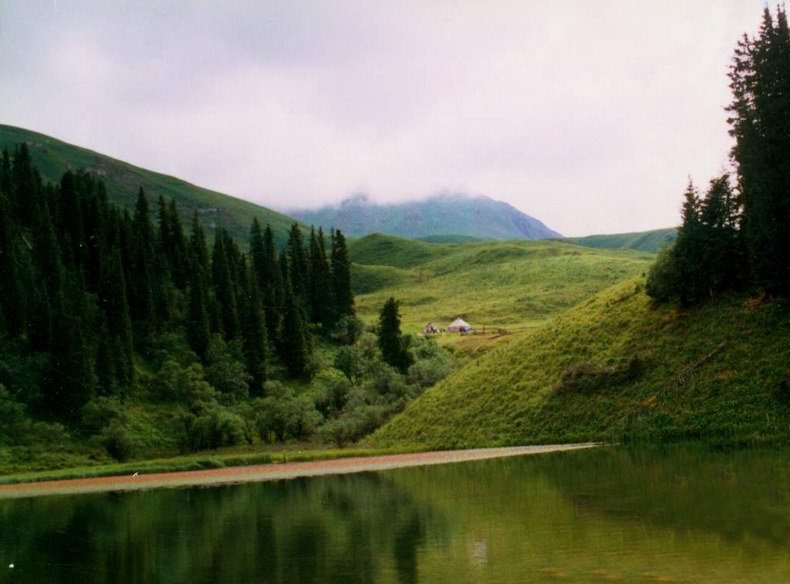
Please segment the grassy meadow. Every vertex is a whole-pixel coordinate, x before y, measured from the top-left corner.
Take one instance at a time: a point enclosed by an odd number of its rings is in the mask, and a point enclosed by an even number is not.
[[[640,276],[610,288],[510,344],[487,353],[433,387],[365,442],[369,447],[416,445],[432,448],[456,448],[601,440],[662,442],[694,439],[721,446],[787,443],[790,439],[790,315],[787,304],[757,302],[740,295],[721,296],[701,308],[680,311],[670,306],[654,307],[643,291],[644,280]]]
[[[656,230],[616,234],[596,235],[581,237],[568,238],[569,241],[588,247],[619,249],[631,249],[639,251],[656,252],[673,243],[677,236],[677,228],[667,228]]]
[[[456,244],[415,241],[380,235],[372,235],[355,241],[348,246],[352,260],[357,312],[366,323],[375,323],[380,309],[389,296],[399,299],[404,333],[419,333],[430,320],[442,329],[461,316],[480,332],[501,328],[509,333],[504,337],[493,335],[468,336],[442,335],[438,337],[441,343],[458,343],[475,347],[510,338],[542,324],[585,299],[616,283],[643,273],[649,268],[654,255],[627,250],[597,250],[559,241],[515,241]]]

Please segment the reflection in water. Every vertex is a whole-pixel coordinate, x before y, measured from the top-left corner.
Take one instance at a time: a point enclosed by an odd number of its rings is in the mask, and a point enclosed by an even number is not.
[[[690,450],[669,452],[602,450],[464,463],[341,476],[222,487],[0,501],[0,582],[278,582],[543,582],[547,581],[700,582],[786,582],[790,573],[790,462],[786,452],[743,452],[722,454]]]
[[[427,505],[420,505],[385,477],[373,473],[217,488],[168,490],[129,493],[46,498],[0,502],[0,565],[16,564],[13,571],[0,572],[0,582],[7,576],[21,582],[299,582],[373,582],[390,552],[401,582],[417,582],[417,550],[426,522],[434,534],[442,534],[442,525]]]

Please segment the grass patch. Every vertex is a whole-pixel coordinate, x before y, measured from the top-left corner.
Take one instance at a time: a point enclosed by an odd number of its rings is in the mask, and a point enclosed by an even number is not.
[[[785,304],[750,305],[744,296],[723,296],[701,308],[679,312],[670,306],[655,308],[642,291],[641,277],[613,287],[507,345],[488,352],[426,392],[365,443],[374,447],[424,445],[434,449],[584,441],[665,441],[700,440],[717,447],[790,443],[790,402],[786,397],[790,368],[790,311]]]

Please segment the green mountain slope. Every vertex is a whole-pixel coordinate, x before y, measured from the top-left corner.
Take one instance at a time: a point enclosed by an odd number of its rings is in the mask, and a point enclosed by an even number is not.
[[[84,169],[101,177],[107,186],[109,199],[120,206],[132,209],[135,203],[138,190],[141,186],[152,201],[160,195],[176,201],[182,214],[182,219],[188,226],[193,210],[197,209],[206,230],[212,232],[215,226],[225,227],[235,239],[246,242],[253,218],[257,217],[262,224],[270,224],[277,234],[278,239],[284,239],[286,231],[294,221],[292,218],[264,207],[217,192],[196,186],[180,179],[137,167],[90,150],[63,142],[54,138],[28,130],[6,125],[0,125],[0,149],[7,148],[11,151],[22,142],[27,144],[34,164],[46,180],[59,182],[63,173],[70,169]]]
[[[700,439],[717,444],[753,444],[790,441],[790,311],[786,305],[770,304],[752,306],[741,297],[726,296],[698,309],[680,312],[670,307],[653,308],[642,290],[642,279],[634,279],[611,288],[511,344],[484,355],[431,389],[368,440],[374,446],[411,445],[426,448],[449,448],[616,439]]]
[[[621,249],[631,249],[648,252],[657,252],[664,247],[674,242],[677,236],[677,228],[667,228],[650,231],[602,235],[593,235],[584,237],[568,238],[567,240],[587,247]]]
[[[464,244],[433,244],[381,235],[372,235],[352,242],[349,246],[358,313],[368,322],[375,322],[381,307],[390,295],[400,300],[403,325],[405,332],[419,332],[429,320],[444,328],[459,315],[481,331],[485,327],[501,327],[513,332],[539,324],[613,284],[640,274],[647,270],[654,256],[628,250],[598,250],[558,241],[499,241]]]
[[[353,236],[361,236],[373,233],[383,233],[410,238],[421,238],[435,236],[463,236],[485,239],[541,239],[562,237],[538,220],[523,213],[509,204],[482,196],[475,197],[453,194],[443,194],[423,200],[397,204],[381,205],[372,202],[362,195],[351,197],[335,207],[325,207],[315,210],[290,211],[290,214],[308,224],[320,225],[326,229],[334,226]]]

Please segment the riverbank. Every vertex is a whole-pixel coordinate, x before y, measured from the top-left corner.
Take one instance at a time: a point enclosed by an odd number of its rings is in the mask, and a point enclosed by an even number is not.
[[[398,468],[459,462],[583,449],[595,447],[596,443],[549,445],[408,453],[283,463],[242,466],[178,472],[122,475],[19,483],[0,485],[0,498],[19,498],[52,495],[62,495],[194,486],[209,486],[247,482],[257,482],[326,475],[376,471]]]

